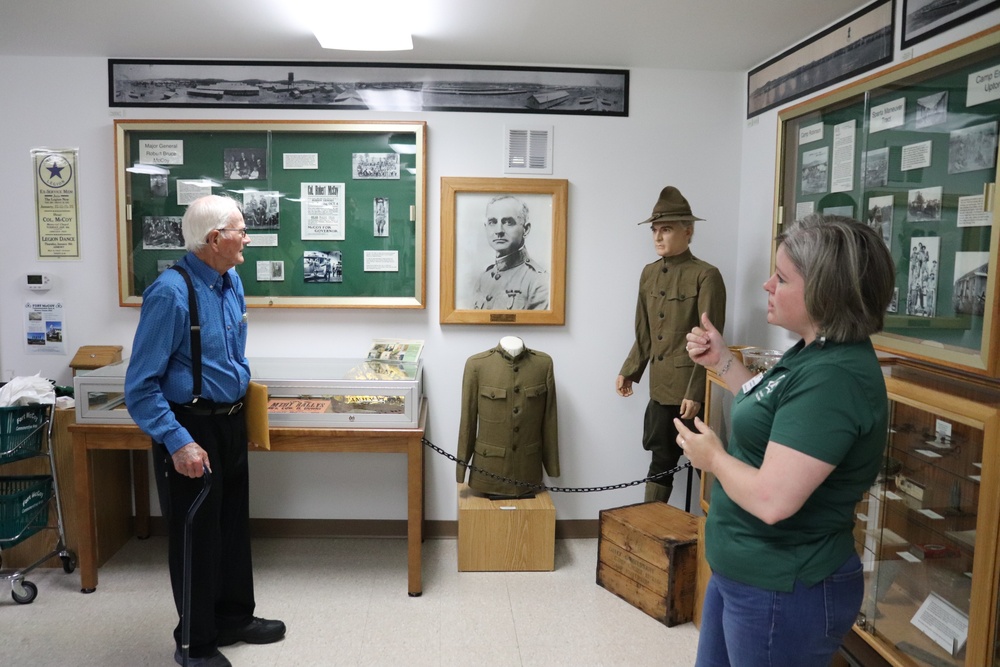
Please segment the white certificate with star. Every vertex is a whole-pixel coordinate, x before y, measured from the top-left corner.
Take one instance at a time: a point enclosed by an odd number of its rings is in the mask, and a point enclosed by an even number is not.
[[[31,150],[36,194],[36,220],[38,239],[38,260],[80,259],[77,178],[77,149],[50,149],[40,148]]]

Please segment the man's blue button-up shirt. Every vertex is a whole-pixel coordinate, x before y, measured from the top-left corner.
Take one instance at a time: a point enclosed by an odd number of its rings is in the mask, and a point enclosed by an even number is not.
[[[192,398],[193,385],[188,288],[182,276],[174,270],[166,270],[144,291],[142,308],[126,375],[125,392],[128,411],[138,426],[156,442],[163,442],[171,454],[193,440],[187,430],[178,423],[167,402],[188,403]],[[233,269],[222,275],[194,255],[189,253],[177,263],[189,273],[197,297],[202,341],[202,398],[221,403],[233,403],[244,397],[250,378],[250,367],[245,355],[247,332],[246,308],[241,279]]]

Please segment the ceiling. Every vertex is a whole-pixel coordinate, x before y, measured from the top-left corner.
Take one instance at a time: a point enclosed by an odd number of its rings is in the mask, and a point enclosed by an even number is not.
[[[408,0],[407,7],[414,11],[414,50],[405,52],[352,52],[323,50],[308,29],[316,15],[296,9],[303,0],[24,0],[4,0],[0,5],[0,55],[265,60],[298,60],[421,63],[541,65],[625,68],[656,68],[746,71],[867,3],[863,0]],[[323,5],[335,10],[344,0],[327,0]],[[360,0],[370,4],[381,0]]]

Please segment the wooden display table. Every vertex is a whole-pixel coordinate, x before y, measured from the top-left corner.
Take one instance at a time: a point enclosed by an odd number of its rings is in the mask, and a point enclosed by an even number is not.
[[[540,491],[533,498],[492,500],[472,491],[465,482],[458,485],[458,571],[554,571],[554,553],[556,512],[548,491]]]
[[[426,426],[427,400],[422,398],[418,426],[414,428],[385,428],[381,429],[273,427],[269,430],[271,451],[288,452],[352,452],[401,453],[407,455],[407,504],[408,592],[411,597],[422,594],[422,547],[424,512],[424,452],[422,442]],[[93,592],[97,585],[97,557],[98,521],[95,504],[93,455],[99,450],[138,450],[144,453],[151,448],[151,440],[134,425],[73,424],[69,426],[75,455],[75,504],[79,533],[78,557],[82,592]],[[136,519],[137,533],[143,526],[148,535],[149,512],[148,473],[143,462],[141,473],[136,465]]]

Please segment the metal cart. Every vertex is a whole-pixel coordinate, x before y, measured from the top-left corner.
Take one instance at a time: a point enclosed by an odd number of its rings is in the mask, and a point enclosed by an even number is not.
[[[43,530],[57,530],[58,540],[54,549],[29,566],[19,569],[0,569],[0,578],[10,582],[12,599],[19,604],[30,604],[37,596],[37,586],[24,578],[26,574],[57,555],[61,559],[64,572],[73,573],[77,563],[76,555],[65,547],[65,535],[60,497],[56,462],[52,445],[52,433],[54,420],[53,405],[29,405],[24,406],[0,407],[0,465],[33,457],[48,456],[50,475],[0,476],[0,566],[2,566],[2,549],[12,547]],[[58,525],[49,527],[49,509],[54,500]]]

